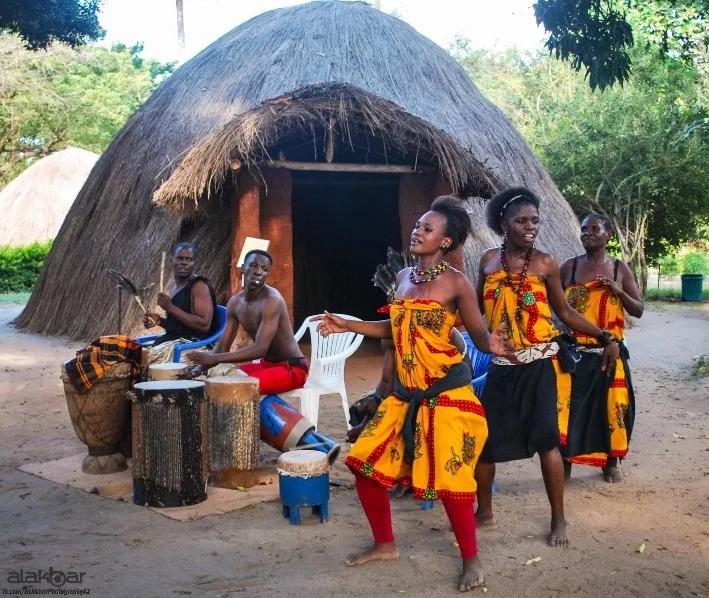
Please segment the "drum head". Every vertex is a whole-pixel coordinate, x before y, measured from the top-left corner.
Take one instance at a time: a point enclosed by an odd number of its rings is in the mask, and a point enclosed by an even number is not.
[[[133,386],[135,390],[151,391],[166,390],[184,390],[204,387],[204,382],[193,380],[161,380],[159,381],[151,381],[138,383]]]
[[[187,364],[181,363],[161,363],[159,364],[153,364],[149,366],[149,370],[163,370],[167,371],[176,370],[185,370],[188,368]]]

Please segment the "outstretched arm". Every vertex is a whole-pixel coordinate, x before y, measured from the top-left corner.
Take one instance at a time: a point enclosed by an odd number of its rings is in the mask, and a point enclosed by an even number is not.
[[[309,321],[318,321],[317,331],[321,336],[326,337],[330,334],[337,333],[352,332],[373,338],[386,339],[392,339],[391,321],[389,319],[380,321],[358,321],[345,319],[325,311],[323,315],[313,316]]]
[[[186,312],[172,303],[168,294],[162,292],[158,294],[157,301],[158,305],[165,310],[167,314],[171,315],[177,319],[186,326],[201,333],[206,333],[210,330],[213,314],[213,306],[210,293],[207,284],[200,280],[194,284],[191,290],[191,313]]]
[[[513,348],[502,334],[496,331],[491,335],[482,316],[475,290],[467,278],[462,274],[456,278],[456,301],[458,312],[464,325],[475,345],[482,352],[502,355],[512,352]]]

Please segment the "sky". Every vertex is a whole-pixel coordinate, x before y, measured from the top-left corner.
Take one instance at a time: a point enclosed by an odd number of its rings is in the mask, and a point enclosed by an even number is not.
[[[472,47],[502,49],[514,46],[524,50],[542,47],[543,29],[537,27],[532,8],[533,0],[381,0],[380,4],[383,11],[396,14],[420,32],[446,49],[457,34],[472,40]],[[143,57],[165,61],[179,61],[178,51],[175,0],[104,0],[100,21],[107,34],[103,43],[109,45],[120,42],[130,46],[139,41],[144,44]],[[265,11],[300,4],[305,0],[183,0],[184,6],[186,49],[183,61],[188,59],[225,33],[249,19]]]

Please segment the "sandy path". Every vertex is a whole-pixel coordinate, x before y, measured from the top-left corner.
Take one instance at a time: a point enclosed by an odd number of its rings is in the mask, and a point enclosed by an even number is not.
[[[6,582],[10,571],[48,569],[85,572],[84,584],[71,587],[91,590],[90,595],[103,597],[246,596],[411,596],[452,596],[460,562],[442,507],[425,512],[410,498],[394,502],[395,526],[402,556],[399,562],[349,569],[341,564],[351,551],[367,546],[370,537],[353,489],[334,490],[330,499],[331,522],[323,526],[306,516],[301,526],[291,526],[281,516],[279,503],[269,503],[218,517],[181,524],[131,504],[117,502],[58,485],[16,470],[21,464],[69,456],[84,450],[72,431],[58,375],[58,363],[72,356],[77,344],[16,333],[7,323],[18,308],[0,308],[0,552],[0,591],[22,587]],[[577,466],[567,489],[566,506],[573,544],[568,550],[547,548],[542,540],[547,527],[548,510],[536,459],[500,466],[496,504],[499,528],[479,533],[479,544],[489,577],[487,596],[704,596],[709,596],[709,378],[697,379],[690,376],[691,356],[709,353],[709,311],[679,307],[654,308],[629,333],[633,373],[637,388],[638,411],[631,455],[623,464],[624,484],[605,485],[595,469]],[[373,385],[380,369],[376,345],[366,345],[348,364],[348,389],[352,398]],[[321,402],[321,431],[334,437],[344,437],[344,416],[336,397]],[[350,480],[340,460],[331,477]],[[537,566],[524,566],[528,558],[542,556]],[[647,545],[643,555],[635,552],[640,543]]]

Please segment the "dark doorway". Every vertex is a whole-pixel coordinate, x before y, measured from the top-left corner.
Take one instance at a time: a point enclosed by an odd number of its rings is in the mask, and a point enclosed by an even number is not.
[[[297,326],[306,317],[326,310],[352,315],[364,319],[382,319],[375,310],[386,303],[386,297],[381,290],[373,286],[372,279],[377,265],[386,261],[387,246],[401,250],[401,234],[398,209],[399,175],[293,172],[292,210],[293,230],[294,294],[294,319]]]

